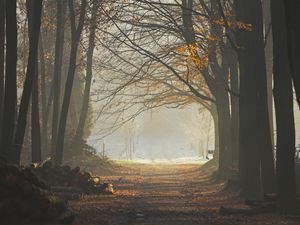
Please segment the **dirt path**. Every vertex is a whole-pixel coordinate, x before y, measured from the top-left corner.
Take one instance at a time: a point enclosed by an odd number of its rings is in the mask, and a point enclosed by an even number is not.
[[[210,180],[210,174],[201,171],[200,166],[195,164],[183,165],[166,165],[138,165],[121,167],[122,171],[116,175],[112,176],[103,177],[104,181],[113,182],[117,189],[116,194],[112,195],[87,196],[82,199],[70,203],[70,208],[77,214],[74,225],[133,225],[137,224],[150,225],[192,225],[196,224],[205,225],[232,225],[245,224],[258,225],[267,224],[278,225],[282,224],[287,225],[293,225],[300,224],[299,220],[292,218],[287,219],[283,216],[271,215],[266,214],[257,216],[240,216],[222,215],[218,212],[219,206],[240,206],[242,201],[237,196],[237,192],[231,191],[224,191],[224,184],[216,183]]]

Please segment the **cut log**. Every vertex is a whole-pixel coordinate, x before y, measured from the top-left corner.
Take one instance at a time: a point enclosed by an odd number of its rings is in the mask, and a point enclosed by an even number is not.
[[[0,212],[1,224],[21,224],[17,221],[23,221],[25,218],[31,221],[37,221],[54,220],[66,210],[66,203],[63,199],[53,195],[50,191],[50,187],[40,180],[35,174],[31,172],[31,169],[21,168],[11,165],[5,163],[0,161]]]

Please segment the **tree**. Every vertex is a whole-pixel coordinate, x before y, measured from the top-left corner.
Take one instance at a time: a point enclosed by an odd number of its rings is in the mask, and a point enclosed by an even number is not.
[[[276,116],[277,132],[277,143],[276,166],[278,185],[278,202],[279,210],[284,213],[294,212],[297,208],[297,194],[294,159],[295,155],[295,125],[293,108],[293,96],[292,79],[288,57],[287,35],[285,13],[283,9],[284,7],[284,1],[281,0],[271,1],[273,41],[273,50],[274,54],[273,58],[274,62],[273,64],[274,82],[274,95]]]
[[[93,74],[92,70],[93,62],[93,56],[95,45],[95,39],[97,24],[97,13],[99,9],[100,5],[99,0],[93,0],[93,4],[92,9],[90,21],[89,32],[89,43],[87,52],[86,69],[85,85],[84,92],[83,101],[80,116],[79,121],[74,139],[74,147],[79,146],[80,148],[80,144],[77,144],[82,140],[84,129],[86,123],[89,107],[90,92],[91,88]]]
[[[32,152],[32,162],[40,162],[42,159],[41,138],[40,126],[39,105],[39,100],[38,69],[38,60],[37,62],[38,56],[36,59],[36,66],[35,73],[33,78],[32,97],[31,106],[32,104],[31,117],[31,130]],[[34,1],[30,0],[27,0],[26,3],[28,21],[29,39],[30,41],[32,34],[33,12],[32,12]]]
[[[284,2],[286,19],[288,48],[289,58],[291,66],[291,72],[296,93],[297,101],[300,108],[300,67],[299,63],[300,55],[300,45],[299,41],[300,35],[300,28],[299,30],[300,25],[299,14],[300,6],[300,2],[296,0],[292,0]]]
[[[20,155],[23,144],[26,127],[27,115],[34,79],[36,72],[37,60],[38,46],[40,30],[42,5],[42,0],[35,1],[35,4],[30,5],[32,8],[32,29],[28,32],[31,37],[29,43],[29,52],[27,68],[26,76],[22,95],[20,104],[15,136],[14,139],[14,145],[12,151],[12,157],[11,159],[13,163],[18,164],[20,163]]]
[[[6,65],[11,65],[5,67],[5,86],[4,97],[3,114],[2,137],[2,147],[1,145],[2,152],[2,156],[9,162],[14,162],[12,148],[15,125],[16,112],[17,96],[16,73],[17,59],[17,32],[16,9],[16,0],[12,0],[10,1],[6,1],[6,58]]]
[[[41,99],[41,116],[42,120],[41,125],[41,142],[42,147],[41,147],[44,153],[48,153],[48,117],[49,113],[47,107],[47,83],[45,59],[43,36],[41,32],[40,36],[39,45],[39,54],[40,82],[40,89],[41,95],[40,93]],[[51,100],[49,97],[49,101],[51,102]]]
[[[3,113],[3,109],[4,91],[4,67],[5,57],[4,59],[5,53],[5,2],[7,1],[1,1],[0,4],[0,146],[3,146],[1,145],[2,141],[2,126],[3,120],[2,120]],[[1,152],[0,154],[1,156]]]
[[[39,97],[38,78],[38,70],[37,72],[36,70],[35,75],[33,82],[32,97],[32,105],[31,120],[32,126],[31,124],[31,129],[32,149],[32,162],[40,162],[42,159],[41,136],[40,127],[39,104]]]
[[[258,199],[262,198],[262,193],[274,192],[275,180],[273,154],[268,113],[267,94],[267,84],[263,32],[262,9],[261,0],[256,0],[250,1],[244,0],[235,2],[236,6],[236,10],[237,20],[250,26],[249,30],[241,29],[237,29],[238,53],[240,72],[240,164],[240,173],[242,185],[246,198],[254,199]],[[253,49],[253,43],[256,43],[256,47]]]
[[[57,11],[56,32],[55,55],[54,72],[53,81],[54,90],[53,105],[52,128],[51,151],[52,157],[55,156],[57,136],[59,117],[60,104],[61,92],[61,83],[62,61],[64,49],[64,29],[66,9],[67,5],[67,1],[65,0],[57,0]]]
[[[145,61],[145,65],[165,67],[174,75],[170,76],[168,72],[164,71],[166,80],[174,80],[176,84],[181,84],[185,92],[195,96],[200,102],[211,101],[217,105],[218,116],[222,117],[218,123],[220,148],[219,169],[220,178],[229,178],[232,160],[231,151],[231,141],[233,140],[237,142],[237,138],[231,138],[231,119],[229,93],[234,94],[230,91],[229,76],[229,64],[227,60],[228,43],[223,36],[223,26],[216,23],[221,17],[215,0],[210,4],[206,4],[202,0],[200,4],[193,4],[193,1],[182,1],[182,4],[178,3],[163,3],[159,1],[152,1],[140,0],[130,5],[119,13],[117,18],[112,17],[116,27],[127,27],[127,29],[118,28],[124,36],[124,40],[117,35],[113,35],[117,42],[121,43],[125,41],[127,46],[133,51],[138,52],[142,58],[148,58],[151,63]],[[174,82],[170,82],[165,82],[167,91]],[[147,12],[149,16],[143,18],[143,12]],[[164,80],[155,76],[154,81]],[[186,71],[177,68],[180,66],[186,68]],[[165,38],[172,41],[165,43]],[[147,79],[149,73],[147,68]],[[178,48],[178,52],[173,51]],[[136,75],[132,78],[136,80]],[[208,89],[208,91],[203,91],[203,89]],[[152,85],[150,80],[149,87]],[[113,52],[121,52],[119,50]],[[181,55],[181,59],[177,58]],[[133,9],[129,10],[131,6]]]
[[[274,120],[273,111],[273,96],[272,92],[273,78],[273,43],[272,30],[271,13],[270,0],[263,0],[262,3],[263,10],[264,32],[265,48],[267,79],[268,102],[269,118],[270,124],[270,128],[272,144],[274,147],[274,125],[273,118]]]
[[[72,41],[71,46],[70,59],[67,78],[65,86],[65,90],[60,117],[57,139],[55,157],[54,159],[56,164],[61,164],[63,159],[63,154],[64,140],[67,120],[70,103],[73,84],[76,67],[76,64],[78,47],[84,23],[87,0],[83,0],[81,1],[79,21],[76,27],[76,18],[74,8],[74,4],[73,0],[69,0],[69,8],[71,28]]]

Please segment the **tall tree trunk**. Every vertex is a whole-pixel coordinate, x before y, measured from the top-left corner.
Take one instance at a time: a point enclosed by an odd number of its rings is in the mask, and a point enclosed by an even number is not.
[[[218,115],[216,109],[213,109],[210,111],[213,119],[214,125],[215,141],[214,139],[215,145],[214,156],[214,160],[218,161],[219,159],[220,150],[218,149],[220,149],[219,145],[220,143],[219,138],[219,134],[218,123],[219,125],[218,119]]]
[[[220,144],[219,137],[219,132],[218,114],[216,109],[216,105],[212,105],[212,107],[210,108],[208,108],[208,110],[211,116],[213,121],[214,133],[214,146],[213,161],[218,164],[219,160],[219,153],[220,155],[219,146],[219,142]]]
[[[273,162],[274,156],[274,139],[273,104],[272,86],[273,78],[273,70],[272,72],[273,63],[272,61],[273,51],[272,47],[273,41],[272,35],[271,17],[270,0],[262,0],[263,15],[264,35],[264,39],[266,70],[266,78],[267,94],[268,114],[271,143],[272,150],[264,151],[263,148],[262,165],[262,178],[264,190],[265,194],[266,193],[276,192],[275,183],[275,177],[274,173],[275,171],[274,160]],[[271,178],[268,177],[271,172],[273,174]],[[269,147],[269,142],[265,144]],[[264,140],[262,136],[263,142]],[[263,118],[267,119],[266,117]]]
[[[237,95],[239,92],[239,80],[238,65],[238,61],[236,53],[232,50],[234,49],[230,49],[229,52],[229,58],[230,80],[230,85],[231,91],[234,93],[230,93],[231,111],[231,127],[232,149],[232,165],[234,170],[238,170],[239,166],[239,99]]]
[[[36,73],[38,46],[40,30],[42,5],[42,0],[35,0],[32,6],[32,28],[29,32],[31,37],[29,43],[29,53],[27,69],[25,81],[22,95],[19,109],[19,113],[18,117],[15,137],[14,139],[13,156],[12,160],[14,164],[19,164],[20,160],[20,155],[23,144],[27,120],[27,115],[29,103],[33,85],[34,77]]]
[[[300,57],[300,45],[299,41],[300,35],[300,18],[299,14],[300,8],[300,2],[296,0],[290,0],[284,2],[285,10],[287,31],[289,56],[291,67],[292,76],[298,104],[299,108],[300,106],[300,63],[299,65]]]
[[[52,127],[52,137],[51,141],[52,157],[54,157],[55,156],[58,127],[59,117],[60,103],[61,93],[60,95],[61,87],[61,81],[62,65],[64,45],[64,29],[66,9],[67,5],[67,1],[65,0],[57,0],[57,23],[55,51],[55,60],[54,67],[53,86],[54,84],[53,93],[53,104]]]
[[[12,158],[13,154],[12,149],[13,139],[15,127],[16,110],[17,96],[16,75],[17,57],[17,31],[16,8],[16,0],[6,1],[6,61],[6,65],[10,65],[5,67],[5,86],[3,114],[2,139],[2,147],[1,145],[2,152],[2,156],[10,162],[13,162]]]
[[[262,0],[264,25],[265,53],[266,62],[267,80],[268,105],[269,115],[270,127],[272,146],[274,146],[274,132],[273,111],[273,97],[272,93],[273,77],[273,43],[272,30],[271,17],[270,0]]]
[[[210,117],[208,120],[207,134],[206,137],[206,144],[204,149],[203,147],[203,158],[206,159],[208,155],[209,146],[210,142],[211,127],[211,123],[212,121]]]
[[[244,0],[236,0],[237,20],[242,21],[247,24],[251,24],[252,28],[251,32],[239,28],[237,37],[239,47],[238,53],[240,68],[240,148],[241,178],[243,190],[247,198],[253,199],[257,199],[261,198],[263,192],[274,192],[275,179],[273,155],[270,131],[267,97],[267,86],[265,60],[262,18],[262,8],[260,0],[254,0],[250,1]],[[255,48],[252,46],[255,42]]]
[[[278,184],[278,205],[281,212],[286,213],[293,212],[297,207],[297,194],[294,159],[295,155],[295,131],[293,105],[293,98],[292,79],[289,68],[286,29],[284,7],[283,0],[272,0],[271,4],[273,29],[274,49],[274,95],[276,115],[277,131],[277,155],[276,165]]]
[[[33,81],[32,100],[32,104],[31,123],[32,123],[31,130],[32,150],[32,162],[39,162],[42,160],[41,143],[40,123],[39,110],[39,100],[38,81],[38,73],[36,68],[35,76]]]
[[[218,117],[218,121],[219,141],[219,149],[220,147],[219,156],[219,165],[218,174],[219,178],[224,179],[228,179],[231,175],[231,171],[230,171],[232,163],[231,156],[232,156],[231,135],[231,121],[229,107],[229,98],[228,93],[225,89],[221,92],[220,89],[216,95],[216,105]]]
[[[231,118],[230,107],[229,94],[227,88],[229,85],[230,66],[229,62],[229,44],[221,39],[217,39],[217,41],[213,41],[209,43],[209,51],[208,58],[211,70],[215,77],[213,83],[214,84],[208,84],[209,87],[216,100],[216,105],[218,114],[219,140],[220,153],[219,164],[219,168],[218,172],[220,178],[227,179],[231,177],[232,173],[231,169],[232,169],[233,158]],[[213,21],[221,19],[221,15],[219,9],[217,0],[211,0],[211,16]],[[219,37],[223,31],[223,27],[211,21],[210,28],[210,32],[213,37]],[[220,63],[219,61],[220,57],[222,59]]]
[[[38,62],[36,59],[36,66],[35,73],[33,78],[32,99],[31,103],[32,107],[31,116],[31,136],[32,158],[32,162],[40,162],[42,158],[41,149],[41,140],[40,127],[39,106],[39,100],[38,79]],[[29,35],[29,42],[32,36],[32,22],[33,13],[32,11],[34,2],[32,1],[34,0],[27,0],[26,3],[27,11]]]
[[[0,2],[0,148],[2,145],[2,128],[3,118],[4,91],[4,64],[5,66],[4,62],[5,58],[4,59],[5,53],[5,2],[7,1],[3,0],[1,1]],[[1,152],[2,151],[2,147],[0,151]]]
[[[42,35],[40,35],[39,46],[39,51],[40,67],[40,71],[41,77],[40,81],[41,97],[41,105],[42,125],[42,130],[41,135],[42,149],[44,153],[44,154],[48,155],[48,131],[47,108],[47,103],[46,84],[46,71],[45,60],[44,51],[43,40]]]
[[[72,40],[69,66],[64,95],[61,113],[60,115],[60,119],[58,131],[55,159],[55,164],[61,164],[63,159],[63,152],[65,133],[68,113],[69,109],[72,90],[76,66],[77,55],[78,47],[84,23],[87,0],[81,0],[80,15],[79,21],[77,27],[76,27],[74,7],[73,0],[69,0],[70,18],[71,26]]]
[[[91,17],[89,31],[89,44],[87,54],[86,74],[85,81],[85,86],[84,90],[83,101],[80,116],[78,126],[76,131],[75,138],[73,142],[75,147],[76,146],[80,146],[79,144],[82,139],[83,139],[83,135],[89,108],[89,102],[91,86],[93,74],[92,72],[93,60],[93,56],[95,45],[95,34],[97,22],[97,13],[100,5],[98,0],[93,0],[92,14]]]

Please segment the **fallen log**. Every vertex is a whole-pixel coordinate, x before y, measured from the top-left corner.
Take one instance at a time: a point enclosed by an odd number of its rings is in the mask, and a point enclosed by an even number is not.
[[[49,159],[40,163],[31,165],[31,172],[35,174],[41,179],[48,183],[51,187],[51,191],[58,193],[63,196],[63,195],[67,196],[67,199],[71,199],[70,198],[68,193],[76,194],[80,195],[85,194],[114,194],[114,188],[112,184],[102,183],[100,177],[96,176],[92,176],[89,172],[83,171],[78,167],[72,168],[68,166],[53,166],[51,160]]]
[[[79,194],[83,194],[83,190],[81,188],[75,187],[58,186],[57,186],[51,186],[51,190],[52,192],[56,192],[60,193],[58,192],[68,193]]]
[[[55,195],[56,196],[66,201],[67,202],[69,201],[81,199],[83,196],[83,194],[81,194],[75,193],[77,194],[72,193],[58,192],[56,192]]]

